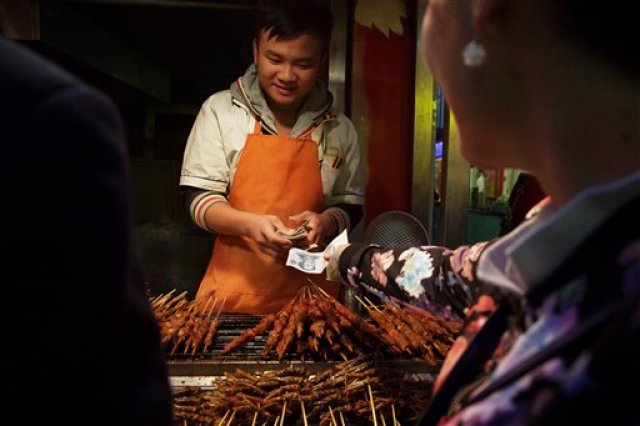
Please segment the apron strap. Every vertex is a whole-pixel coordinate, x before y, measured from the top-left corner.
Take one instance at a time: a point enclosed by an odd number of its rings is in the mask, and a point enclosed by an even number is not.
[[[255,123],[254,127],[253,134],[258,135],[262,134],[261,133],[261,120],[256,115],[255,119]]]

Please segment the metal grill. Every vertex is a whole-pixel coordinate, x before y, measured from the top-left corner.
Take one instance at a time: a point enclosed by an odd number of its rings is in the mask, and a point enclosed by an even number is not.
[[[220,361],[225,360],[249,360],[266,359],[261,354],[266,341],[266,335],[258,336],[252,341],[248,342],[244,347],[236,350],[229,354],[223,356],[221,353],[225,345],[240,335],[247,330],[256,326],[263,317],[258,315],[234,314],[221,314],[219,324],[212,346],[205,352],[200,352],[195,355],[178,353],[170,356],[170,359],[177,360],[181,360],[197,358],[207,358]]]
[[[282,360],[276,360],[271,354],[267,357],[262,356],[267,334],[258,336],[243,347],[223,356],[221,352],[226,344],[247,330],[256,326],[263,317],[255,315],[222,314],[212,347],[206,352],[193,355],[180,353],[168,356],[167,363],[172,386],[208,386],[212,376],[222,376],[225,372],[239,369],[252,372],[286,368],[295,365],[303,366],[310,372],[322,371],[342,361],[332,360],[327,361],[314,359],[309,356],[303,361],[297,353],[286,353]],[[384,362],[401,372],[417,374],[424,373],[431,374],[438,369],[427,366],[425,362],[395,359]]]

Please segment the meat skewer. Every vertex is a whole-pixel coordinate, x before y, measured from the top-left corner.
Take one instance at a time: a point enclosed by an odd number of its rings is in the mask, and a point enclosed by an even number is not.
[[[198,311],[194,315],[192,324],[189,335],[185,343],[184,352],[182,353],[187,354],[190,346],[194,348],[192,355],[194,355],[196,350],[200,343],[204,338],[206,331],[202,326],[206,326],[206,316],[204,313],[207,309],[212,300],[210,296],[205,303],[204,307],[200,307]],[[216,302],[214,301],[214,307]]]
[[[180,326],[176,328],[176,333],[172,337],[174,341],[174,345],[171,352],[171,356],[175,353],[180,344],[187,338],[190,333],[190,330],[192,326],[193,320],[194,315],[195,303],[191,303],[188,309],[185,311],[184,316],[180,321]]]
[[[265,317],[259,322],[257,326],[244,332],[241,336],[231,341],[224,347],[222,351],[222,355],[227,354],[238,348],[242,347],[248,342],[258,336],[263,334],[267,330],[272,327],[275,322],[277,318],[277,314],[270,314]]]
[[[282,335],[283,331],[285,327],[297,300],[299,299],[297,295],[296,298],[292,299],[283,309],[278,312],[276,321],[272,330],[269,334],[263,350],[261,355],[265,356],[268,355],[271,350],[277,343],[280,339]]]
[[[395,346],[402,351],[409,351],[410,343],[402,334],[400,334],[393,324],[389,323],[375,306],[368,304],[356,295],[356,298],[369,313],[372,318],[377,322],[384,332],[383,337],[387,340],[390,345]]]
[[[206,352],[213,342],[213,338],[218,327],[219,323],[219,318],[221,314],[223,308],[226,302],[226,296],[221,304],[217,313],[214,319],[210,324],[209,329],[205,338],[203,347],[202,352]]]
[[[194,356],[198,348],[205,338],[205,336],[209,328],[209,319],[213,310],[217,303],[217,299],[213,298],[213,305],[209,309],[208,314],[204,314],[212,300],[210,296],[204,307],[200,311],[195,320],[190,339],[185,345],[185,355],[187,352],[190,345],[192,347],[192,351],[191,355]]]

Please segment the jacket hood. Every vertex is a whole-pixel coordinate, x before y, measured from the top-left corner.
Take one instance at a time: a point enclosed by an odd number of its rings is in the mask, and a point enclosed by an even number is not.
[[[255,64],[251,64],[241,78],[231,84],[230,90],[233,100],[250,109],[253,114],[261,119],[263,125],[275,134],[276,130],[274,115],[268,106],[258,79]],[[291,132],[291,136],[295,137],[302,133],[315,123],[321,121],[324,117],[325,113],[329,111],[333,102],[333,97],[322,81],[318,80],[316,84],[303,103],[295,124]]]

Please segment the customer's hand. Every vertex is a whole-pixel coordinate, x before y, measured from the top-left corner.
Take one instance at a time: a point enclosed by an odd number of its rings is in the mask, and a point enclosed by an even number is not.
[[[341,276],[339,268],[339,260],[342,253],[348,246],[348,244],[344,244],[334,249],[329,249],[325,251],[324,255],[324,259],[328,262],[325,269],[326,275],[326,279],[332,281],[341,281]]]

